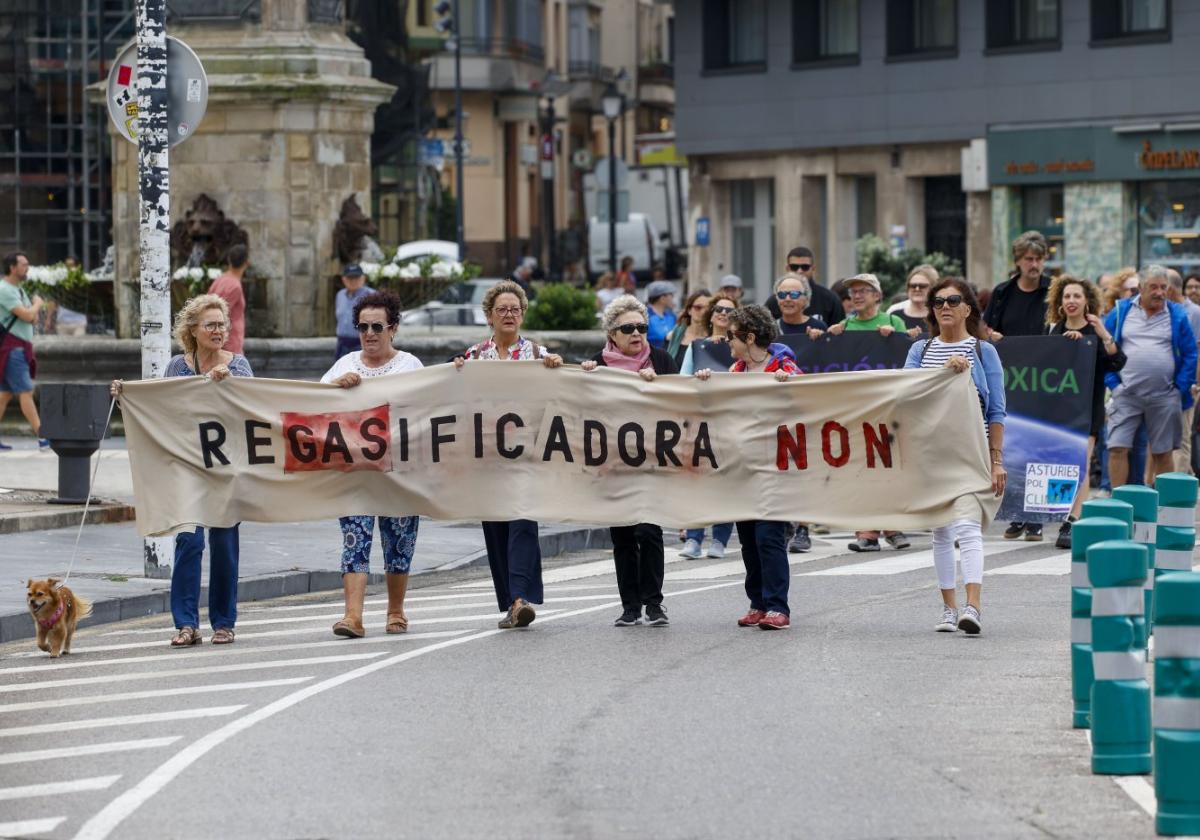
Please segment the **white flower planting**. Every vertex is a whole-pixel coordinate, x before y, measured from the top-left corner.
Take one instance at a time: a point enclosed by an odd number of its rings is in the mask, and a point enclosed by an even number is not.
[[[446,278],[451,276],[450,267],[448,263],[440,261],[433,264],[430,268],[430,276],[434,278]]]
[[[193,267],[188,269],[188,275],[191,280],[198,281],[205,278],[205,272],[203,268],[199,267]]]
[[[52,266],[30,266],[27,273],[28,280],[50,286],[58,285],[66,280],[68,276],[68,271],[66,267],[60,264]]]
[[[381,272],[382,277],[389,279],[395,279],[401,276],[401,268],[394,263],[388,263],[382,267]]]
[[[207,268],[207,278],[210,280],[215,280],[220,277],[222,272],[219,268],[213,267]]]
[[[406,279],[417,279],[421,277],[421,273],[420,266],[414,262],[411,262],[399,268],[399,277]]]
[[[373,280],[377,279],[380,273],[381,265],[378,263],[364,262],[359,265],[369,280]]]
[[[186,281],[189,276],[189,269],[185,266],[176,270],[172,275],[172,279],[176,281]]]

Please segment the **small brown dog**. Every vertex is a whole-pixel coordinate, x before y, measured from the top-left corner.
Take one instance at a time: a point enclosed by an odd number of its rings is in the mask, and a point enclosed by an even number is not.
[[[27,580],[27,599],[30,612],[37,628],[37,642],[38,648],[49,653],[51,658],[70,653],[71,642],[79,620],[91,615],[91,603],[75,594],[65,586],[57,586],[57,579],[49,578],[43,581]]]

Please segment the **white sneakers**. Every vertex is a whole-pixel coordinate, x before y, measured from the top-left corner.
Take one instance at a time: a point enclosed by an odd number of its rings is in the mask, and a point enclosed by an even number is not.
[[[701,547],[699,542],[693,539],[688,539],[680,552],[680,556],[687,559],[699,559],[702,555]]]

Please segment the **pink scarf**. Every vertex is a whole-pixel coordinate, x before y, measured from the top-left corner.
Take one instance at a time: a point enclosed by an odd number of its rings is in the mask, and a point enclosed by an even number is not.
[[[644,341],[642,351],[634,356],[629,356],[621,352],[610,338],[602,352],[602,357],[607,366],[634,372],[651,366],[650,353],[650,345]]]

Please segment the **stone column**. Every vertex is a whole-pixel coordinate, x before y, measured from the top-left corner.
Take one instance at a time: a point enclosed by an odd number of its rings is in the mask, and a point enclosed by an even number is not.
[[[991,189],[992,212],[991,216],[992,232],[992,286],[997,285],[1005,280],[1013,267],[1011,247],[1013,241],[1021,231],[1021,201],[1019,189],[1010,187],[998,186]]]
[[[1120,182],[1087,182],[1064,185],[1064,226],[1066,257],[1065,271],[1076,276],[1094,279],[1101,273],[1115,271],[1126,264],[1128,255],[1137,251],[1127,247],[1126,241],[1132,242],[1136,234],[1136,221],[1133,217],[1131,203],[1128,199],[1126,185]]]
[[[390,98],[393,87],[371,78],[369,62],[338,24],[310,22],[308,0],[262,0],[261,24],[190,24],[173,25],[171,33],[195,49],[209,76],[210,98],[207,113],[196,134],[171,151],[172,221],[180,219],[201,192],[215,199],[227,217],[248,231],[252,271],[266,277],[266,323],[247,323],[248,332],[254,335],[299,337],[327,334],[332,330],[332,303],[337,266],[333,256],[332,233],[342,202],[353,193],[363,208],[371,208],[370,144],[376,106]],[[136,147],[114,137],[114,230],[120,335],[135,335],[135,290],[126,283],[137,276],[137,220]]]

